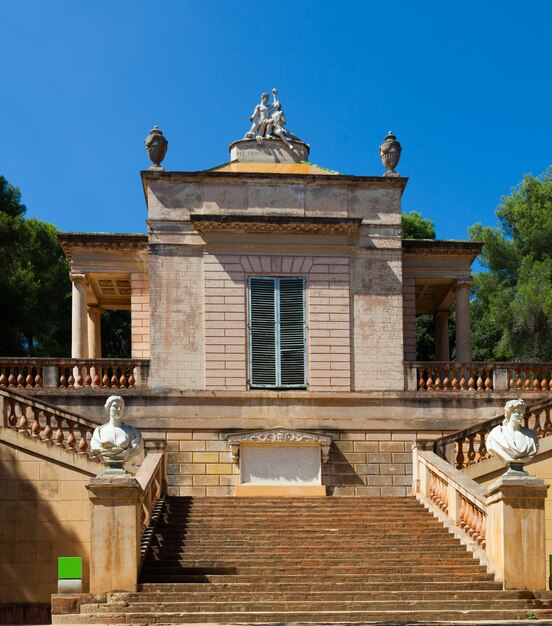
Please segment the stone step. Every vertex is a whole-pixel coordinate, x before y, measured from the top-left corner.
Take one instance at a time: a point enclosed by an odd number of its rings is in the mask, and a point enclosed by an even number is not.
[[[152,603],[202,600],[213,601],[227,597],[232,601],[239,602],[246,600],[262,602],[268,597],[278,601],[367,601],[374,601],[383,600],[396,602],[405,601],[441,601],[446,600],[466,602],[490,602],[494,599],[507,600],[533,600],[533,593],[525,590],[515,591],[502,591],[498,594],[493,590],[451,590],[444,588],[440,591],[406,590],[397,591],[385,589],[372,591],[361,589],[356,591],[346,590],[336,591],[334,586],[330,587],[325,591],[317,590],[288,590],[272,589],[268,592],[265,587],[250,591],[238,590],[233,586],[216,586],[216,590],[189,590],[190,585],[180,591],[135,592],[137,593],[117,592],[109,594],[109,601],[130,603],[135,602],[148,602]],[[546,602],[552,602],[552,598],[546,598]]]
[[[458,621],[475,621],[479,623],[484,620],[517,620],[529,617],[528,613],[534,613],[537,620],[552,619],[552,610],[543,610],[537,609],[528,611],[524,609],[504,610],[450,610],[445,609],[437,611],[412,610],[402,611],[322,611],[318,610],[301,612],[293,611],[269,612],[261,611],[233,612],[229,611],[211,612],[206,611],[165,613],[156,612],[147,614],[132,611],[121,613],[111,612],[74,615],[62,615],[56,616],[55,624],[108,624],[125,623],[137,626],[145,624],[225,623],[276,623],[285,624],[301,622],[310,623],[329,623],[344,622],[348,623],[385,622],[397,623],[401,621],[411,624],[416,621]]]
[[[474,560],[444,561],[436,563],[433,559],[428,562],[422,560],[416,561],[392,560],[357,561],[353,563],[345,560],[330,560],[322,558],[305,560],[277,559],[262,559],[218,560],[214,561],[204,560],[192,560],[188,558],[180,560],[161,560],[150,559],[143,564],[147,570],[155,569],[159,571],[167,571],[175,568],[198,571],[229,570],[236,570],[240,573],[263,571],[268,572],[272,566],[274,572],[285,571],[293,572],[298,571],[315,571],[331,569],[334,575],[353,572],[377,574],[387,572],[392,573],[399,572],[417,574],[425,571],[446,572],[453,570],[456,574],[486,571],[484,567]]]
[[[406,584],[410,587],[417,586],[419,582],[426,583],[431,582],[446,583],[452,579],[448,573],[438,575],[430,573],[422,575],[402,574],[396,573],[375,575],[343,574],[338,577],[328,573],[324,575],[316,572],[310,572],[306,574],[296,574],[280,575],[255,573],[254,575],[234,574],[199,573],[186,574],[181,572],[175,573],[148,571],[141,576],[141,582],[146,583],[246,583],[275,583],[286,584],[291,588],[297,583],[343,582],[354,583],[366,582],[366,584],[375,583],[387,584],[392,587],[397,584]],[[494,581],[492,574],[484,573],[473,573],[463,579],[473,588],[482,581]]]
[[[336,611],[345,612],[352,611],[431,610],[436,611],[444,609],[458,611],[466,608],[465,601],[450,599],[443,593],[440,598],[430,600],[412,599],[408,600],[397,598],[391,600],[384,598],[365,600],[287,600],[276,601],[269,597],[256,601],[238,601],[228,598],[223,601],[201,601],[189,599],[176,601],[161,600],[132,602],[132,611],[170,613],[183,611],[188,612],[204,611],[208,612],[227,611],[233,612],[288,611]],[[527,608],[552,609],[551,602],[519,598],[510,599],[498,597],[492,599],[470,600],[469,610],[510,610]],[[84,613],[107,612],[126,612],[129,608],[129,602],[112,600],[108,603],[83,604],[80,609]]]
[[[215,553],[218,561],[232,560],[234,562],[276,560],[280,561],[315,560],[320,558],[320,553],[313,549],[297,550],[275,550],[271,552],[265,550],[249,549],[250,550],[221,548],[215,551],[211,549],[193,549],[186,546],[176,550],[171,546],[156,549],[155,545],[148,554],[146,562],[152,561],[183,560],[197,561],[206,560]],[[397,561],[403,562],[408,559],[418,562],[436,562],[435,557],[422,551],[390,551],[386,553],[384,550],[378,551],[367,550],[362,552],[362,557],[354,559],[357,564],[362,562]],[[451,562],[473,562],[473,557],[469,552],[451,551],[442,551],[440,563]],[[350,559],[344,558],[341,550],[326,550],[324,554],[324,559],[332,563],[340,561],[350,563]]]
[[[503,592],[501,582],[495,581],[491,574],[484,580],[479,578],[475,581],[454,580],[440,581],[418,579],[413,586],[409,578],[404,584],[398,580],[378,582],[371,582],[362,576],[356,580],[352,576],[346,579],[336,580],[330,578],[326,580],[321,579],[302,581],[295,579],[291,584],[287,581],[260,581],[256,578],[240,582],[233,582],[223,578],[220,582],[214,581],[210,583],[140,583],[140,592],[165,594],[170,593],[206,592],[211,589],[216,593],[223,593],[227,591],[238,593],[244,591],[258,593],[270,593],[295,592],[310,593],[314,591],[331,591],[344,589],[350,592],[357,591],[389,592],[391,588],[393,593],[401,593],[416,589],[416,593],[451,591],[449,592],[466,591],[474,593],[487,590]]]

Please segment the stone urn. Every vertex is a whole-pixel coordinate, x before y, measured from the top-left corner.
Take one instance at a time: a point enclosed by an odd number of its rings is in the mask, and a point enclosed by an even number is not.
[[[163,133],[157,126],[154,126],[145,140],[146,148],[149,157],[153,164],[153,166],[149,169],[156,169],[161,167],[161,163],[165,157],[168,146],[168,142]]]
[[[396,140],[396,136],[390,130],[384,141],[380,146],[380,156],[382,163],[386,169],[384,176],[399,176],[399,174],[394,171],[399,162],[402,149],[401,144]]]

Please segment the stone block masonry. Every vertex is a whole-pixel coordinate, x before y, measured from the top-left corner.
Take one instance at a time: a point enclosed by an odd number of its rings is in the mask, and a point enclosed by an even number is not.
[[[322,482],[327,488],[327,494],[335,496],[404,496],[411,493],[412,475],[411,441],[419,437],[429,439],[442,436],[442,431],[429,432],[383,431],[324,431],[332,435],[333,441],[328,462],[322,466]],[[225,432],[195,431],[174,431],[168,434],[168,477],[169,495],[180,496],[234,496],[235,486],[239,484],[239,468],[232,460]]]
[[[150,358],[150,313],[149,290],[149,279],[147,273],[131,273],[131,342],[132,358]]]

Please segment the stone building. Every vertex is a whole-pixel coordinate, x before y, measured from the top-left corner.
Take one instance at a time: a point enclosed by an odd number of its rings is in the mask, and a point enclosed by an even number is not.
[[[412,463],[412,442],[430,440],[475,426],[499,413],[505,400],[526,392],[534,403],[548,398],[550,373],[539,366],[472,362],[470,350],[470,267],[482,247],[477,242],[402,239],[401,200],[408,181],[390,168],[384,175],[350,176],[309,163],[309,145],[296,141],[289,145],[277,138],[248,137],[230,145],[230,162],[200,172],[165,171],[158,163],[140,174],[147,208],[147,234],[62,233],[59,239],[72,268],[72,358],[0,359],[0,387],[4,417],[0,441],[0,462],[7,472],[0,482],[3,505],[0,545],[4,585],[0,603],[46,602],[56,588],[55,557],[69,553],[84,556],[83,585],[88,589],[91,531],[88,483],[99,471],[87,456],[91,431],[102,419],[105,397],[117,392],[126,400],[125,420],[139,428],[148,443],[157,492],[177,496],[407,496],[421,476]],[[127,359],[102,359],[100,311],[104,309],[130,310],[132,355]],[[435,316],[437,362],[416,361],[416,315]],[[450,360],[448,317],[454,303],[456,311],[455,361]],[[155,497],[140,501],[143,525],[148,525]],[[39,535],[34,539],[15,522],[33,520]]]

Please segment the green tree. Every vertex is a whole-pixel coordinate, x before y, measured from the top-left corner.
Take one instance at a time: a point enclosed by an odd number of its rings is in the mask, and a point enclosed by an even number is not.
[[[403,239],[436,239],[436,236],[434,224],[430,219],[422,217],[420,213],[413,211],[408,214],[403,212],[401,215],[403,230]]]
[[[57,239],[55,227],[39,220],[24,218],[26,207],[22,204],[20,190],[9,184],[5,178],[0,176],[0,257],[2,261],[2,271],[0,275],[0,292],[2,296],[0,303],[0,354],[7,356],[63,356],[68,354],[70,337],[70,289],[68,279],[68,265]]]
[[[546,361],[552,360],[552,166],[539,177],[527,175],[510,195],[503,198],[497,212],[500,227],[490,227],[477,224],[470,228],[470,238],[485,243],[479,260],[487,270],[474,276],[474,299],[472,308],[473,354],[475,359]]]

